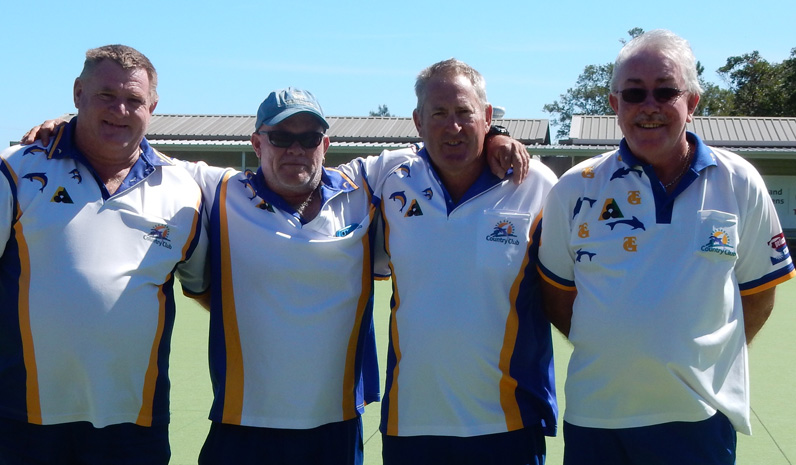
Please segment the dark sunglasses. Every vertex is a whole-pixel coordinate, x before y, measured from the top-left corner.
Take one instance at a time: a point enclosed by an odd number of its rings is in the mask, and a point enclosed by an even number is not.
[[[273,131],[257,131],[258,133],[267,135],[270,143],[274,146],[280,148],[287,148],[293,145],[294,142],[298,141],[303,148],[309,149],[318,147],[324,138],[324,134],[319,132],[314,132],[294,133],[286,131],[275,130]]]
[[[651,91],[652,95],[657,103],[664,104],[676,99],[686,92],[686,91],[675,88],[665,87],[656,88]],[[644,102],[647,98],[649,92],[647,89],[639,88],[631,88],[616,92],[621,94],[623,101],[627,103],[636,104]]]

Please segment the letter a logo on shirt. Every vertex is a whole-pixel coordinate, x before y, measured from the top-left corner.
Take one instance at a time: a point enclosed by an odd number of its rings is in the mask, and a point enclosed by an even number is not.
[[[407,211],[404,217],[420,216],[424,215],[417,200],[413,199],[408,210]]]
[[[612,197],[606,200],[600,216],[600,221],[619,218],[624,218],[624,217],[618,205]]]
[[[72,204],[74,203],[70,196],[64,187],[59,187],[51,199],[51,202],[59,203]]]

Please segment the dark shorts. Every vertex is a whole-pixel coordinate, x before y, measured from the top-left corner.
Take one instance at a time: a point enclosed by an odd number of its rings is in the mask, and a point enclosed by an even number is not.
[[[637,428],[617,429],[583,428],[564,422],[565,457],[563,465],[632,465],[636,464],[653,465],[734,465],[736,458],[736,431],[725,415],[718,413],[708,420],[697,422],[676,422]]]
[[[169,463],[170,451],[168,436],[168,425],[145,427],[127,423],[97,428],[87,422],[80,422],[51,425],[37,425],[6,419],[0,419],[0,465],[49,465],[53,464],[66,465],[164,465]]]
[[[281,429],[232,425],[213,422],[199,457],[199,465],[289,464],[294,465],[361,465],[363,460],[362,420],[358,417],[351,420],[324,425],[310,429]]]
[[[436,465],[445,464],[468,465],[544,465],[546,450],[545,438],[541,427],[528,427],[520,430],[504,433],[467,437],[435,436],[394,436],[382,435],[383,443],[382,453],[384,465]]]

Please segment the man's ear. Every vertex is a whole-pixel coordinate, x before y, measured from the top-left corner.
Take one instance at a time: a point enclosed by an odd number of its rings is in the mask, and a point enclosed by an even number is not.
[[[80,79],[81,78],[76,78],[73,87],[73,98],[75,107],[79,109],[78,104],[80,97],[82,94],[82,83]]]
[[[688,114],[686,122],[692,122],[694,113],[700,100],[700,96],[696,94],[689,93],[688,94]]]
[[[420,115],[417,109],[415,109],[412,114],[414,123],[417,131],[421,139],[423,138],[421,119]]]
[[[254,149],[256,156],[259,160],[260,156],[261,141],[256,132],[254,133],[253,133],[250,140]]]
[[[615,94],[614,93],[610,93],[608,99],[609,97],[609,104],[616,115],[617,113],[618,115],[618,100]]]

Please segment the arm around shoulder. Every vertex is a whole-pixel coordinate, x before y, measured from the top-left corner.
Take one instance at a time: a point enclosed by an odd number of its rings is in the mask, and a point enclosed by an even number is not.
[[[553,285],[544,279],[541,279],[544,311],[549,321],[563,334],[568,338],[570,333],[574,301],[577,295],[577,291],[562,289]]]

